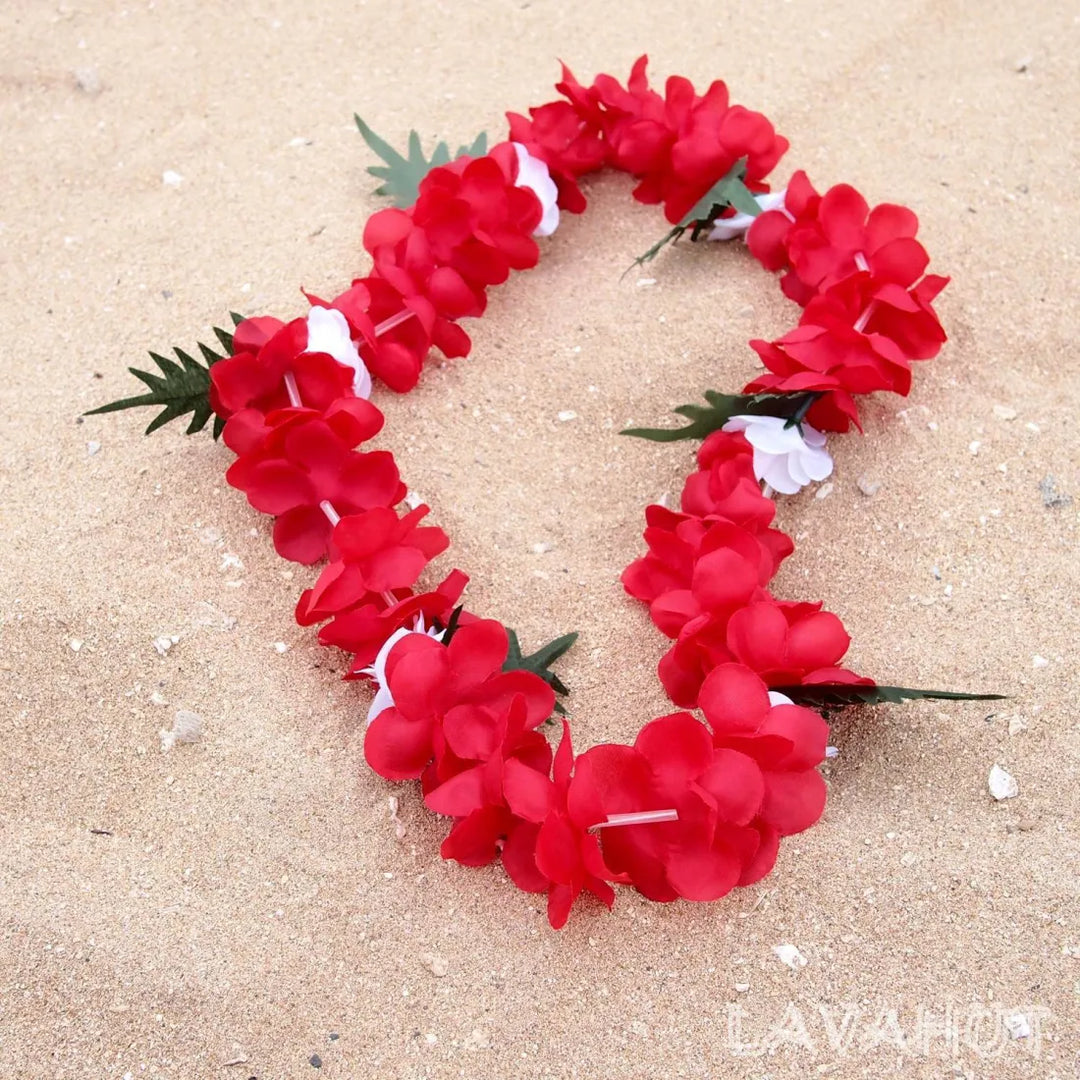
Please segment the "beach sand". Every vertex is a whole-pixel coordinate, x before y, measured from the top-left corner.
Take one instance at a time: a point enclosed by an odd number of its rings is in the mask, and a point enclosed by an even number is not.
[[[1076,159],[1080,121],[1080,22],[1063,3],[681,3],[674,12],[641,3],[133,3],[9,1],[0,12],[2,375],[0,646],[0,1078],[382,1078],[1073,1077],[1080,1075],[1080,728],[1076,708],[1080,392]],[[263,519],[222,479],[230,451],[175,424],[145,439],[146,413],[80,418],[85,410],[137,390],[126,366],[146,366],[148,348],[191,347],[232,310],[292,317],[306,309],[298,286],[329,296],[366,268],[362,224],[380,206],[353,111],[399,146],[414,126],[426,142],[505,136],[504,112],[551,100],[560,57],[586,82],[603,70],[623,79],[645,50],[657,85],[669,74],[728,81],[734,100],[766,113],[793,143],[775,178],[804,167],[820,189],[839,182],[916,209],[934,270],[953,277],[938,306],[951,343],[917,372],[909,399],[880,395],[865,407],[866,434],[835,438],[832,486],[780,500],[779,523],[798,540],[776,591],[836,610],[853,636],[849,664],[885,683],[1009,693],[1009,701],[852,710],[835,724],[823,821],[784,844],[773,875],[714,904],[655,905],[624,888],[612,914],[585,902],[559,934],[547,927],[543,898],[517,891],[498,867],[472,871],[438,858],[446,824],[424,810],[416,789],[373,776],[361,752],[368,691],[339,679],[346,660],[293,622],[293,604],[317,572],[278,559]],[[632,737],[648,719],[671,711],[654,673],[666,643],[619,585],[620,570],[641,552],[644,505],[679,493],[694,448],[619,438],[626,424],[656,425],[707,388],[735,391],[759,368],[746,340],[784,333],[798,313],[740,245],[676,245],[643,270],[622,271],[667,228],[658,209],[635,204],[624,176],[588,182],[589,213],[565,219],[534,270],[493,291],[468,360],[432,363],[415,394],[375,393],[404,476],[453,539],[437,567],[469,572],[468,607],[516,627],[527,650],[572,629],[582,637],[561,663],[578,748]],[[178,708],[203,717],[200,741],[161,749]],[[986,784],[995,763],[1017,778],[1019,796],[996,803]],[[787,943],[807,960],[793,970],[773,950]]]

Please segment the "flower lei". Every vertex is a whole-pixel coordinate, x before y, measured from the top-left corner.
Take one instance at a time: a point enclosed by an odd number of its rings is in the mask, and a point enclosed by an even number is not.
[[[388,780],[420,779],[426,806],[453,819],[441,856],[472,866],[501,862],[520,889],[546,893],[549,923],[561,928],[582,891],[613,905],[615,884],[630,884],[651,900],[713,900],[761,879],[775,864],[780,838],[807,829],[822,815],[827,789],[817,768],[827,755],[828,725],[809,706],[921,696],[973,696],[880,687],[840,665],[850,641],[838,617],[815,603],[779,600],[767,588],[794,542],[775,527],[773,492],[790,493],[832,472],[824,435],[859,425],[857,397],[879,390],[908,394],[911,361],[933,358],[946,338],[931,303],[948,279],[927,273],[913,212],[888,203],[871,209],[855,188],[841,184],[819,195],[801,171],[777,194],[764,181],[789,145],[764,116],[731,103],[721,81],[699,96],[684,77],[668,78],[663,95],[649,87],[642,56],[625,86],[603,74],[586,88],[564,67],[559,100],[509,117],[510,139],[487,151],[482,140],[452,161],[443,144],[429,163],[411,146],[408,160],[390,151],[358,118],[362,134],[389,164],[371,169],[404,204],[372,215],[362,237],[374,268],[330,302],[309,295],[309,313],[288,323],[269,317],[237,318],[236,332],[216,331],[226,356],[202,345],[206,368],[178,349],[180,364],[155,356],[161,375],[135,371],[151,392],[94,411],[164,403],[150,429],[189,411],[196,431],[215,414],[215,431],[238,456],[225,475],[258,511],[274,516],[273,545],[286,560],[327,564],[295,608],[300,625],[320,624],[319,641],[354,654],[346,678],[375,682],[363,749],[371,768]],[[575,755],[567,720],[554,753],[541,730],[565,688],[548,667],[574,636],[524,658],[513,632],[458,605],[468,577],[456,568],[425,592],[417,584],[428,563],[449,546],[443,529],[422,524],[430,508],[410,498],[390,452],[358,450],[381,430],[384,416],[369,400],[374,378],[400,393],[415,387],[432,346],[448,357],[466,356],[471,342],[458,321],[484,313],[488,288],[538,263],[537,237],[555,231],[561,210],[582,212],[581,178],[606,166],[636,177],[635,199],[663,207],[672,232],[744,241],[802,310],[798,326],[775,341],[750,342],[767,370],[736,395],[706,394],[710,407],[683,406],[689,428],[632,432],[653,438],[704,437],[677,512],[655,504],[645,509],[647,553],[627,567],[621,580],[672,643],[659,666],[660,680],[679,711],[646,723],[632,745],[602,744]]]

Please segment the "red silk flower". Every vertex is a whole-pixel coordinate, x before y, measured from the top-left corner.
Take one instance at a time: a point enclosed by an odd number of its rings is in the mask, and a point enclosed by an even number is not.
[[[302,563],[313,563],[329,554],[333,527],[321,504],[327,501],[341,517],[380,506],[387,507],[399,502],[406,494],[391,453],[386,452],[356,453],[325,419],[300,416],[287,418],[270,432],[260,447],[239,457],[226,473],[227,482],[245,492],[252,507],[275,516],[274,543],[281,556]]]
[[[524,671],[501,672],[509,648],[506,630],[494,620],[479,620],[458,629],[447,647],[424,634],[407,635],[391,649],[386,662],[387,680],[395,705],[379,713],[368,727],[365,742],[365,755],[372,768],[387,779],[418,779],[435,755],[436,731],[453,709],[481,705],[496,709],[520,693],[524,698],[527,712],[526,727],[534,729],[554,711],[554,692],[541,678]]]

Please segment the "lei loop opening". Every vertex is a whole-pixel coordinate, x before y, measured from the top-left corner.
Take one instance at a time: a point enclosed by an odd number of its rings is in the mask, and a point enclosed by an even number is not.
[[[827,723],[813,708],[925,697],[994,697],[880,686],[840,665],[850,641],[839,619],[820,604],[776,599],[768,585],[795,545],[773,525],[775,493],[791,493],[832,473],[825,435],[859,425],[857,397],[877,391],[910,392],[911,362],[936,356],[946,337],[931,304],[948,279],[929,273],[912,211],[889,203],[873,208],[848,184],[818,194],[801,171],[778,193],[765,181],[789,145],[765,117],[731,102],[721,81],[699,96],[685,78],[670,77],[662,95],[649,87],[642,56],[625,86],[606,74],[583,87],[564,66],[560,99],[509,117],[510,138],[488,150],[484,136],[452,158],[444,143],[425,159],[414,132],[406,158],[357,120],[362,136],[386,163],[371,169],[398,205],[373,214],[363,231],[373,270],[330,301],[309,295],[310,311],[292,321],[234,316],[235,330],[215,330],[222,352],[201,344],[202,363],[177,348],[177,362],[152,354],[160,373],[135,372],[150,392],[93,411],[162,405],[147,431],[190,413],[189,433],[209,423],[237,457],[225,476],[256,509],[274,517],[273,545],[288,560],[327,564],[295,608],[300,625],[320,625],[318,640],[354,655],[345,677],[374,683],[364,746],[370,767],[389,780],[419,779],[427,807],[454,820],[441,855],[475,867],[499,860],[520,889],[547,893],[550,924],[560,928],[583,891],[612,906],[615,884],[631,885],[652,901],[714,900],[769,873],[782,837],[808,829],[822,814],[827,788],[817,768],[829,753]],[[689,425],[626,432],[658,441],[703,439],[678,512],[655,504],[645,509],[647,553],[625,569],[621,581],[671,643],[658,674],[678,712],[647,722],[632,745],[602,744],[575,755],[553,664],[574,642],[570,633],[525,656],[514,632],[459,605],[468,577],[456,568],[428,588],[417,582],[450,541],[404,485],[390,452],[357,449],[380,432],[384,416],[369,400],[375,379],[402,394],[415,386],[433,346],[449,357],[467,356],[471,343],[459,320],[484,313],[488,288],[539,261],[537,240],[556,230],[561,212],[585,209],[580,179],[608,166],[636,177],[635,199],[662,206],[671,229],[638,263],[690,230],[692,240],[740,238],[803,311],[796,327],[776,340],[749,342],[766,368],[736,395],[706,391],[706,404],[678,408]],[[556,750],[539,729],[556,711],[565,717]]]

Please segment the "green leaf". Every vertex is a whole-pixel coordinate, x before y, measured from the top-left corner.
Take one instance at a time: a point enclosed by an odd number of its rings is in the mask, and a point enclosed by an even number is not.
[[[158,369],[158,373],[129,368],[130,372],[147,387],[148,393],[122,399],[88,411],[85,415],[95,415],[148,406],[162,407],[144,432],[148,435],[170,421],[192,414],[185,433],[192,434],[203,429],[213,415],[209,399],[210,380],[209,369],[231,351],[232,334],[215,326],[214,333],[227,351],[222,355],[201,342],[197,344],[204,363],[176,346],[172,349],[180,363],[151,351],[149,355]],[[220,417],[214,417],[213,438],[218,439],[225,424]]]
[[[460,619],[464,609],[464,605],[458,605],[452,612],[443,631],[441,642],[444,646],[448,646],[450,642],[460,627]],[[438,624],[438,620],[436,620],[436,625]]]
[[[678,225],[671,229],[665,236],[655,243],[645,252],[635,258],[631,264],[623,273],[622,278],[633,269],[643,265],[656,257],[665,246],[678,240],[686,230],[686,226]]]
[[[507,628],[509,647],[507,658],[502,667],[502,671],[524,670],[540,676],[557,694],[566,695],[570,692],[555,673],[549,667],[570,649],[579,636],[577,632],[568,633],[552,641],[528,656],[522,654],[517,635],[513,629]],[[567,715],[561,703],[557,702],[555,708],[558,715]]]
[[[679,224],[644,253],[636,258],[623,276],[632,269],[652,260],[667,244],[677,241],[687,229],[692,229],[691,240],[697,241],[701,232],[710,227],[728,207],[755,217],[761,213],[761,208],[744,182],[748,160],[741,157],[695,204]]]
[[[731,207],[737,211],[756,217],[762,210],[744,182],[748,160],[744,157],[735,163],[725,176],[718,180],[695,204],[679,224],[685,229],[696,223],[706,226],[712,224],[726,208]]]
[[[875,686],[840,684],[814,684],[806,685],[769,687],[773,691],[785,695],[798,705],[814,705],[843,706],[859,704],[900,703],[906,700],[942,700],[975,701],[1006,700],[1008,695],[917,689],[893,686]]]
[[[376,194],[389,196],[397,207],[408,208],[416,202],[420,183],[432,168],[448,164],[452,159],[447,145],[443,140],[437,144],[430,159],[425,158],[418,133],[411,130],[408,141],[408,157],[403,156],[369,127],[358,114],[353,114],[357,128],[367,144],[386,164],[366,168],[370,174],[384,181],[376,190]],[[471,157],[482,156],[487,152],[487,133],[481,133],[471,146],[461,146],[454,158],[467,155]]]
[[[487,154],[488,138],[486,132],[481,132],[476,138],[471,146],[466,145],[460,146],[454,159],[466,156],[473,158],[483,157]]]
[[[801,423],[807,411],[820,394],[816,391],[793,394],[775,394],[731,395],[709,390],[704,393],[708,406],[690,404],[677,407],[673,412],[690,420],[691,424],[678,428],[664,428],[660,429],[638,428],[624,429],[619,433],[659,442],[671,442],[689,439],[703,439],[713,432],[721,429],[728,420],[737,415],[756,415],[782,417],[788,420],[789,425]]]

